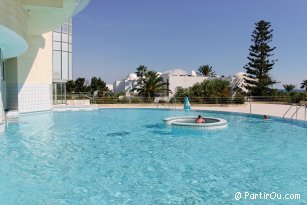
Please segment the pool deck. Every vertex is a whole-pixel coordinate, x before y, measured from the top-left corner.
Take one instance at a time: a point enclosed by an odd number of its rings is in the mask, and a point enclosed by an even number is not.
[[[240,105],[204,105],[206,104],[198,105],[191,105],[193,110],[203,110],[222,111],[229,112],[250,113],[255,114],[273,116],[278,117],[282,117],[285,113],[290,107],[291,105],[278,104],[260,103],[247,103]],[[176,105],[172,104],[164,104],[166,105],[158,104],[160,105],[154,104],[102,104],[98,106],[101,108],[153,108],[172,109],[176,109],[178,110],[183,109],[183,105],[179,104]],[[293,114],[293,118],[294,119],[303,120],[307,120],[307,115],[305,107],[301,107],[295,115],[294,114],[296,110],[296,106],[293,106],[286,115],[285,118],[290,119]]]
[[[285,113],[290,107],[291,105],[280,104],[260,103],[248,103],[244,104],[230,104],[232,105],[226,104],[191,104],[192,110],[208,110],[215,111],[234,112],[252,114],[267,115],[269,116],[282,117]],[[94,110],[100,108],[149,108],[170,109],[179,110],[183,109],[183,104],[122,104],[93,104],[91,105],[74,105],[76,106],[68,105],[56,105],[53,110],[58,111],[66,111],[73,110],[71,111],[88,110]],[[307,110],[305,107],[301,107],[296,114],[294,114],[297,108],[294,104],[285,116],[286,119],[291,119],[293,114],[293,119],[303,120],[307,121]]]

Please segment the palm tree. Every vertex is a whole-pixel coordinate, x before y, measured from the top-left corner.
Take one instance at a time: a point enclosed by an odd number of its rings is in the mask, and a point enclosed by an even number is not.
[[[304,89],[305,88],[306,93],[307,91],[307,80],[303,80],[302,84],[301,82],[301,87],[299,88]]]
[[[158,94],[162,92],[171,92],[167,87],[168,83],[166,83],[164,82],[162,77],[159,76],[157,72],[153,71],[149,71],[149,72],[145,74],[145,78],[140,78],[139,80],[136,88],[132,89],[132,91],[136,90],[138,93],[138,95],[147,96],[149,100],[150,99]]]
[[[140,65],[137,69],[137,73],[136,71],[137,76],[143,78],[143,75],[144,77],[147,72],[147,67],[143,65]]]
[[[215,77],[216,75],[212,68],[212,66],[207,65],[203,65],[199,67],[198,71],[200,75],[207,77]]]
[[[283,86],[286,91],[286,92],[290,92],[297,86],[290,84],[287,84],[283,85]]]

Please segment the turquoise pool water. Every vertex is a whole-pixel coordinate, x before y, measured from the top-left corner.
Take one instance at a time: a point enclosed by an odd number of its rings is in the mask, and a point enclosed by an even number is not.
[[[181,111],[138,109],[103,109],[98,111],[86,112],[53,112],[25,115],[21,116],[18,123],[9,123],[6,133],[0,134],[0,204],[9,205],[38,205],[121,204],[207,204],[211,205],[220,204],[307,204],[307,129],[303,123],[299,126],[273,119],[269,122],[264,122],[261,118],[213,112]],[[211,131],[185,131],[165,126],[162,121],[166,117],[198,114],[225,119],[229,122],[227,129]],[[236,201],[234,197],[235,192],[266,193],[275,192],[285,194],[297,193],[301,195],[301,200],[246,200]]]

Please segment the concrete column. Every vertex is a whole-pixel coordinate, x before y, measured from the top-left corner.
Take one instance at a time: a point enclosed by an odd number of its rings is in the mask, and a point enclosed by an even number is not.
[[[4,113],[3,100],[3,67],[2,69],[3,63],[3,55],[1,47],[0,48],[0,66],[1,72],[0,70],[1,75],[0,82],[0,124],[1,124],[0,126],[4,123],[5,119]]]

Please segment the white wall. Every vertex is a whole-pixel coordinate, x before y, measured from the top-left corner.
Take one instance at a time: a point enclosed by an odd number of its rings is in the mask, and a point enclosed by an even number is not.
[[[134,88],[136,87],[138,80],[123,80],[121,81],[115,81],[113,85],[113,89],[116,94],[123,92],[125,92],[126,96],[130,96],[130,91]],[[136,90],[134,93],[136,94]]]
[[[200,83],[207,79],[208,79],[208,77],[198,76],[192,77],[194,76],[168,76],[168,77],[164,77],[164,81],[167,82],[167,78],[168,78],[169,82],[169,89],[173,92],[169,94],[169,97],[173,97],[174,96],[176,92],[178,87],[187,88],[191,87],[197,83]]]
[[[30,45],[28,51],[19,57],[11,59],[6,62],[7,82],[7,108],[11,110],[19,110],[20,113],[27,112],[50,110],[52,107],[52,32],[41,35],[32,35],[28,36],[27,40]]]
[[[49,110],[52,109],[52,32],[48,32],[41,36],[37,35],[33,35],[29,36],[27,40],[29,44],[29,48],[28,51],[18,58],[18,108],[19,112],[28,112]]]
[[[115,87],[111,84],[106,84],[106,87],[111,91],[113,91],[113,87]]]
[[[29,47],[28,51],[21,55],[18,59],[18,83],[25,83],[32,84],[39,83],[37,84],[43,83],[52,84],[52,32],[49,32],[42,35],[29,35],[27,39]]]

